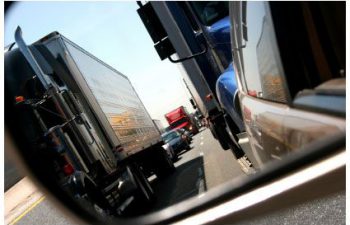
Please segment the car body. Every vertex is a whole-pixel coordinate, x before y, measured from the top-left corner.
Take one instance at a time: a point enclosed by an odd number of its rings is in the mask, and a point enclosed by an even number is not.
[[[172,146],[168,143],[167,143],[162,146],[163,148],[166,152],[169,158],[173,161],[175,161],[177,157],[174,151]]]
[[[185,137],[187,141],[187,142],[191,143],[192,139],[193,140],[192,136],[194,135],[192,134],[188,131],[182,128],[181,128],[176,130],[180,133],[181,133],[181,135]]]
[[[289,3],[290,7],[284,6],[277,3],[255,2],[233,4],[232,11],[236,12],[232,18],[232,24],[238,28],[232,31],[234,65],[236,78],[239,83],[239,97],[247,136],[251,147],[247,154],[255,167],[261,169],[275,160],[282,160],[285,156],[300,150],[310,144],[318,142],[330,136],[345,133],[345,86],[346,80],[345,75],[340,71],[345,71],[345,59],[342,55],[341,44],[345,45],[345,41],[342,42],[342,35],[346,35],[342,29],[338,32],[331,32],[332,23],[342,28],[342,14],[321,13],[317,8],[324,10],[331,9],[341,11],[340,4],[302,3]],[[286,15],[293,15],[299,13],[299,19],[293,22],[293,27],[289,28],[290,18]],[[337,45],[333,45],[332,40],[338,40]],[[308,9],[309,16],[302,14]],[[275,19],[277,15],[279,19],[277,24]],[[308,16],[314,19],[310,22]],[[301,44],[305,48],[298,48]],[[316,19],[321,16],[322,20]],[[323,39],[317,37],[328,37]]]
[[[161,135],[165,143],[170,145],[176,155],[177,154],[181,152],[181,151],[185,149],[189,149],[190,144],[189,143],[181,134],[180,132],[175,130],[172,130]]]

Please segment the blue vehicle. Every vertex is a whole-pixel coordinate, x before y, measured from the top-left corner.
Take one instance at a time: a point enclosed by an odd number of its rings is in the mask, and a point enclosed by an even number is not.
[[[182,73],[186,85],[191,94],[193,100],[192,104],[204,117],[207,124],[213,135],[218,141],[224,150],[231,149],[237,159],[244,158],[245,154],[237,143],[237,134],[245,130],[240,114],[239,104],[235,95],[237,87],[232,67],[232,62],[229,13],[228,2],[213,2],[207,1],[199,2],[176,2],[148,2],[144,4],[138,2],[139,6],[138,12],[154,43],[154,46],[161,60],[168,59],[174,63],[181,63],[186,73]]]
[[[223,74],[219,77],[216,83],[216,93],[219,101],[226,115],[225,118],[232,132],[236,133],[240,133],[245,131],[244,125],[242,119],[241,110],[238,99],[238,91],[237,82],[235,78],[232,64],[230,64]]]
[[[222,68],[226,68],[221,74],[216,81],[216,85],[215,89],[217,98],[225,115],[225,120],[234,135],[245,131],[243,123],[237,95],[237,82],[234,75],[234,71],[232,63],[231,43],[230,36],[230,23],[228,7],[228,2],[191,2],[190,4],[199,20],[203,28],[203,32],[207,37],[207,41],[216,53],[219,59],[217,64],[221,64]]]
[[[189,150],[190,148],[190,143],[187,139],[185,135],[182,135],[179,131],[175,130],[172,130],[163,134],[162,133],[162,138],[165,144],[165,146],[163,146],[166,150],[168,149],[172,150],[175,155],[176,155],[185,149]]]

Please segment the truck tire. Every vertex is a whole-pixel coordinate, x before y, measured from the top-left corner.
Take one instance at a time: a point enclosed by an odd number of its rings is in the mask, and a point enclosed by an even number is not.
[[[191,150],[190,142],[186,141],[186,148],[184,148],[188,151]]]
[[[85,180],[85,184],[84,188],[85,194],[84,196],[85,200],[86,200],[91,203],[91,207],[92,207],[97,211],[100,213],[101,213],[101,211],[96,209],[95,205],[96,206],[107,214],[112,211],[112,209],[106,198],[102,193],[100,189],[94,184],[88,180]]]
[[[158,178],[163,178],[167,176],[175,171],[175,167],[173,162],[169,157],[165,150],[161,147],[155,149],[156,154],[155,158],[157,162],[157,164],[154,172]]]
[[[223,149],[226,150],[230,149],[230,147],[228,143],[227,142],[227,136],[229,136],[226,131],[225,128],[221,127],[220,127],[216,124],[214,124],[210,122],[210,129],[214,137],[215,138],[217,139]]]
[[[227,125],[231,132],[233,136],[233,137],[238,144],[238,139],[237,134],[241,132],[240,131],[238,127],[234,121],[232,119],[226,112],[224,118],[225,120]]]
[[[246,175],[254,174],[256,171],[251,161],[245,154],[241,147],[232,140],[231,137],[225,127],[221,127],[215,126],[215,131],[218,138],[218,140],[224,150],[226,150],[231,149],[231,150],[244,173],[248,174]],[[224,145],[225,145],[226,149],[222,146]],[[223,145],[222,144],[223,141]]]

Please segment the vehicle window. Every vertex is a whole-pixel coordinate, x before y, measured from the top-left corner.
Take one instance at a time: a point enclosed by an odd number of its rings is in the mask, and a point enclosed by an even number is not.
[[[247,6],[242,10],[246,9],[248,34],[247,36],[246,47],[242,48],[242,51],[244,59],[244,72],[247,88],[247,93],[252,96],[278,102],[287,103],[287,91],[286,84],[284,81],[284,73],[281,64],[278,50],[276,40],[274,36],[274,30],[270,14],[269,13],[264,6],[263,2],[248,2]]]
[[[191,4],[196,14],[199,19],[205,26],[209,26],[223,18],[227,16],[228,14],[228,2],[224,2],[218,1],[217,2],[205,1],[201,2],[200,1],[196,2],[191,2]]]
[[[191,10],[187,5],[187,2],[179,2],[179,5],[183,10],[190,23],[192,28],[194,31],[198,31],[200,30],[199,25],[196,20]]]
[[[341,46],[345,46],[345,26],[344,22],[345,8],[343,4],[334,4],[306,3],[304,4],[291,4],[291,7],[279,11],[273,10],[274,16],[278,16],[279,20],[274,23],[279,48],[280,56],[282,61],[289,90],[292,99],[297,101],[312,108],[318,108],[323,110],[325,106],[324,102],[328,102],[333,103],[338,101],[329,101],[322,99],[321,95],[338,96],[345,96],[345,55],[339,50]],[[337,104],[328,104],[327,110],[331,111],[337,107]],[[280,6],[277,4],[271,4],[271,10]],[[300,101],[296,99],[304,98]],[[344,101],[343,105],[345,105],[345,97]]]
[[[188,118],[185,117],[171,124],[171,127],[175,128],[181,124],[182,124],[188,121]]]
[[[180,135],[176,132],[172,132],[168,134],[166,134],[163,138],[163,140],[167,143],[174,139],[178,137]]]
[[[325,13],[326,4],[316,5],[303,9],[304,8],[294,6],[293,10],[278,11],[274,11],[280,19],[273,23],[269,7],[264,7],[263,3],[255,2],[248,2],[246,7],[241,10],[246,10],[247,19],[246,17],[248,34],[245,42],[246,46],[242,48],[243,60],[244,77],[247,87],[246,91],[249,95],[277,102],[286,103],[289,95],[292,99],[304,94],[303,90],[313,89],[324,83],[333,79],[345,77],[345,57],[340,53],[337,46],[344,45],[344,38],[345,29],[342,23],[342,12],[335,17],[331,17],[329,13],[336,10],[341,10],[339,6],[329,5],[329,12]],[[337,27],[339,32],[333,32],[331,24]],[[293,14],[298,15],[296,19],[290,19]],[[278,7],[278,4],[271,4],[272,7]],[[331,43],[336,47],[330,50]],[[276,36],[278,36],[279,42],[277,42]],[[338,79],[336,83],[341,84]],[[315,106],[311,101],[310,105]]]

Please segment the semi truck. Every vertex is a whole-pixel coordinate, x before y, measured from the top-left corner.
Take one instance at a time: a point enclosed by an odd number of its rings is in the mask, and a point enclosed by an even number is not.
[[[154,192],[147,178],[154,173],[158,178],[164,177],[174,171],[174,165],[162,147],[163,143],[160,133],[134,89],[128,78],[120,72],[95,57],[59,33],[54,32],[27,46],[22,37],[21,29],[17,27],[15,38],[18,48],[9,47],[5,53],[5,120],[17,144],[22,145],[26,151],[22,151],[24,158],[31,159],[31,166],[36,174],[50,186],[59,184],[67,193],[84,202],[89,202],[83,206],[97,209],[106,213],[124,215],[127,211],[128,207],[141,201],[148,202],[154,202]]]
[[[231,149],[240,164],[249,167],[252,165],[242,149],[238,144],[237,134],[246,131],[243,123],[237,95],[237,85],[232,66],[232,60],[230,36],[230,22],[229,17],[228,2],[176,2],[172,1],[152,2],[143,3],[138,2],[139,7],[138,11],[139,15],[152,39],[155,48],[161,60],[168,59],[172,62],[178,64],[183,76],[186,86],[190,92],[196,107],[204,117],[213,135],[219,142],[224,150]],[[224,101],[227,99],[232,99],[232,101]],[[226,75],[232,73],[230,77]]]
[[[169,127],[172,129],[178,129],[182,128],[192,133],[193,134],[197,134],[199,131],[195,122],[192,116],[188,113],[186,108],[183,106],[181,106],[165,114],[165,117],[169,124]]]

